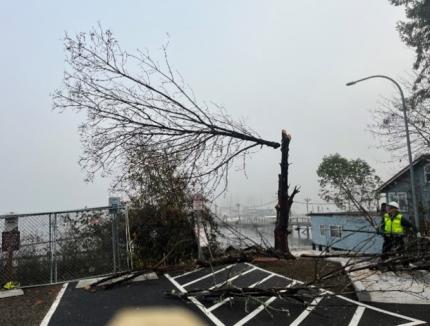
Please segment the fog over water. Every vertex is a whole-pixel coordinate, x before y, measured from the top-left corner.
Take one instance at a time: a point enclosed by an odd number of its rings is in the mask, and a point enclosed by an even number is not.
[[[221,235],[218,240],[223,247],[231,246],[236,247],[242,247],[242,248],[253,245],[255,243],[265,246],[267,245],[273,247],[274,245],[274,231],[275,225],[271,223],[269,224],[257,225],[237,225],[232,224],[230,227],[220,226],[219,230]],[[302,228],[299,235],[297,230],[294,228],[288,238],[290,249],[308,249],[312,247],[311,232],[309,230],[309,240],[307,234],[306,229]],[[231,227],[235,228],[235,229],[246,237],[239,238],[236,233],[231,230]]]
[[[396,23],[405,17],[402,9],[391,5],[389,0],[283,1],[279,0],[191,1],[100,1],[1,1],[0,6],[0,27],[5,48],[0,54],[0,85],[1,93],[0,146],[2,150],[0,199],[0,214],[11,212],[21,213],[72,209],[107,205],[112,178],[98,176],[93,183],[85,183],[85,173],[78,164],[82,151],[77,127],[87,118],[85,114],[53,112],[51,94],[62,85],[65,66],[62,39],[65,32],[72,34],[88,31],[99,23],[112,31],[123,49],[133,52],[137,49],[148,49],[156,60],[163,60],[162,46],[167,43],[171,65],[193,89],[199,103],[211,107],[212,102],[224,107],[231,119],[243,121],[263,138],[272,141],[279,141],[284,127],[292,136],[290,155],[290,184],[302,186],[293,209],[302,213],[306,211],[304,200],[310,197],[314,203],[320,202],[316,170],[323,157],[337,152],[346,157],[366,159],[384,181],[407,162],[392,161],[392,156],[379,147],[379,141],[367,129],[373,121],[372,111],[378,107],[381,97],[390,97],[398,93],[389,82],[374,80],[352,87],[345,87],[346,82],[369,75],[386,74],[398,80],[409,77],[415,54],[403,44],[396,30]],[[230,171],[228,192],[218,200],[219,206],[255,206],[276,200],[280,150],[263,148],[243,163],[240,159]],[[245,165],[247,174],[239,171]]]

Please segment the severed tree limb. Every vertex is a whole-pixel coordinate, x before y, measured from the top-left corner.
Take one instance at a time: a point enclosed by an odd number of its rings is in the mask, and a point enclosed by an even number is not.
[[[284,299],[291,299],[302,304],[308,304],[317,297],[323,295],[319,289],[315,288],[298,286],[286,288],[285,287],[275,288],[277,287],[264,289],[255,287],[249,288],[226,287],[213,289],[200,289],[189,291],[185,293],[170,292],[165,294],[171,296],[175,296],[182,299],[187,299],[190,297],[197,297],[206,300],[215,300],[221,298],[228,298],[226,297],[237,298],[262,297],[276,297]]]
[[[224,177],[234,160],[247,157],[254,150],[259,150],[263,147],[278,148],[280,143],[261,138],[258,134],[239,120],[232,120],[225,111],[215,106],[211,112],[205,105],[199,104],[192,91],[182,80],[181,76],[173,71],[167,57],[167,49],[163,48],[164,64],[154,60],[149,54],[138,50],[136,54],[124,51],[110,31],[99,26],[88,33],[80,33],[72,37],[66,34],[64,40],[67,68],[62,89],[58,90],[53,94],[54,108],[60,111],[68,109],[86,113],[87,119],[80,128],[84,152],[80,162],[87,172],[90,179],[99,171],[105,174],[118,174],[127,165],[125,161],[133,152],[141,153],[142,163],[165,159],[166,155],[179,164],[188,179],[197,179],[213,190],[224,181]],[[121,182],[121,174],[117,179]]]
[[[152,267],[149,267],[144,269],[131,272],[130,271],[118,273],[116,273],[93,283],[88,286],[87,289],[93,292],[97,286],[103,286],[103,288],[107,290],[124,283],[130,281],[143,274],[151,272],[156,272],[164,269],[160,269],[160,267],[169,256],[171,256],[178,246],[182,244],[192,240],[186,239],[177,242],[169,252],[156,264]],[[111,282],[104,285],[102,284],[111,281]],[[114,281],[116,278],[119,278],[118,280]],[[127,277],[120,278],[120,277],[125,276]]]

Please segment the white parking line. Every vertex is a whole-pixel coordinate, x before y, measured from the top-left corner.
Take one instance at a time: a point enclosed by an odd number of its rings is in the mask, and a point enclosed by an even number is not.
[[[298,326],[315,308],[318,304],[323,298],[322,296],[314,299],[308,307],[289,325],[292,326]]]
[[[265,301],[265,302],[250,313],[235,324],[233,325],[235,326],[239,326],[243,325],[256,316],[262,311],[269,305],[278,298],[274,296]],[[286,288],[285,290],[281,290],[280,293],[286,292],[288,290],[286,289],[293,286],[298,283],[294,281],[293,281],[284,288]]]
[[[187,272],[183,274],[175,276],[176,277],[171,277],[174,279],[176,279],[184,276],[189,275],[198,271],[202,270],[204,268],[200,268],[190,271]]]
[[[186,287],[190,285],[195,283],[212,276],[230,268],[234,266],[234,264],[231,264],[226,267],[216,271],[212,273],[207,274],[199,278],[182,285],[182,287]]]
[[[248,265],[248,266],[252,266],[255,267],[259,270],[260,270],[268,274],[271,274],[275,276],[278,276],[285,279],[292,281],[296,281],[298,283],[303,284],[303,282],[295,280],[280,274],[266,270],[260,267],[254,265],[250,263],[244,263]]]
[[[355,304],[359,306],[362,306],[372,310],[393,316],[401,319],[405,319],[410,321],[412,322],[410,325],[418,325],[424,324],[427,322],[413,318],[403,315],[399,314],[389,311],[378,308],[370,305],[365,304],[361,302],[350,299],[341,295],[336,295],[336,297]],[[257,269],[264,271],[291,281],[292,279],[280,274],[272,272],[265,270],[264,269],[257,266]],[[334,295],[334,293],[330,291],[326,290],[323,291],[327,293]],[[295,281],[299,284],[304,284],[304,283],[300,281]],[[246,264],[250,266],[254,266],[253,264],[247,263]],[[403,325],[409,325],[409,322],[406,324]]]
[[[263,283],[274,276],[275,275],[271,274],[269,275],[263,279],[249,286],[251,288],[252,288]]]
[[[216,326],[224,326],[224,323],[223,323],[214,315],[209,311],[207,310],[205,306],[194,297],[193,298],[192,296],[187,298],[196,305]],[[168,274],[164,274],[167,279],[181,291],[181,293],[187,293],[187,291],[175,280]]]
[[[412,322],[411,322],[403,324],[399,324],[398,326],[409,326],[422,325],[427,323],[423,321],[414,321]]]
[[[218,308],[228,302],[232,300],[234,298],[232,297],[228,297],[223,300],[215,304],[208,308],[206,309],[210,312],[217,309]]]
[[[369,309],[372,310],[396,317],[402,319],[408,320],[412,322],[417,322],[417,324],[411,324],[413,325],[417,325],[424,324],[427,322],[410,317],[396,313],[382,309],[366,304],[348,298],[341,295],[337,295],[335,296],[344,300]],[[331,292],[326,291],[329,293]]]
[[[362,306],[358,306],[348,326],[357,326],[359,323],[363,315],[366,308]]]
[[[241,276],[245,275],[257,269],[257,268],[254,267],[239,274],[228,279],[213,286],[208,289],[212,290],[216,288],[224,285],[236,279]]]
[[[323,291],[319,297],[315,298],[307,308],[296,318],[291,325],[296,326],[300,325],[312,312],[324,297],[324,294],[332,295],[338,298],[357,305],[357,308],[350,322],[350,326],[357,325],[363,316],[365,309],[372,310],[408,321],[401,326],[409,326],[425,324],[424,321],[402,315],[359,302],[340,295],[335,295],[333,292],[321,289]],[[224,283],[240,277],[254,270],[260,270],[268,275],[268,276],[257,282],[248,287],[253,287],[264,282],[269,279],[275,276],[291,281],[286,288],[293,286],[296,284],[304,284],[304,283],[274,272],[268,271],[262,268],[249,263],[244,263],[252,268],[223,282]],[[212,306],[207,308],[194,297],[189,298],[210,320],[212,320],[217,326],[224,325],[216,316],[210,313],[227,302],[231,301],[233,298],[228,297]],[[278,297],[271,297],[249,314],[235,324],[236,325],[243,325],[248,322],[262,311]],[[186,293],[185,287],[206,278],[230,268],[236,264],[232,264],[213,273],[211,273],[182,285],[178,283],[171,277],[165,274],[168,279],[179,289],[184,293]],[[220,285],[218,284],[210,288],[212,289]]]
[[[253,318],[257,315],[271,303],[277,299],[277,297],[272,297],[267,300],[261,305],[254,310],[245,317],[233,325],[235,326],[239,326],[243,325]]]
[[[45,316],[40,324],[40,326],[46,326],[48,325],[51,318],[58,306],[66,290],[69,283],[64,283],[62,287],[57,295],[56,299],[55,299],[46,315]]]
[[[229,297],[225,299],[212,306],[208,308],[208,311],[212,311],[216,309],[224,304],[228,302],[233,298],[231,297]],[[249,288],[252,288],[258,285],[263,283],[274,276],[275,275],[270,275],[265,278],[255,283],[250,285]]]

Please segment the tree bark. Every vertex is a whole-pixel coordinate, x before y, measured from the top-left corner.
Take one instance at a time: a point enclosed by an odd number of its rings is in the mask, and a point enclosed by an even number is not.
[[[289,196],[288,171],[289,165],[288,161],[289,151],[289,145],[292,137],[284,130],[282,131],[281,158],[281,173],[278,180],[278,205],[276,206],[277,214],[277,223],[274,231],[275,245],[275,249],[288,258],[295,258],[290,252],[288,242],[288,226],[290,210],[294,197],[299,191],[299,190],[296,186],[293,191]]]

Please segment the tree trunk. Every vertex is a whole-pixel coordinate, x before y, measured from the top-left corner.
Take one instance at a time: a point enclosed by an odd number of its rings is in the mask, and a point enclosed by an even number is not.
[[[285,130],[282,130],[282,135],[281,154],[282,152],[281,165],[281,173],[278,180],[278,205],[276,206],[277,214],[277,223],[274,231],[275,245],[275,249],[288,258],[295,258],[290,252],[288,244],[288,224],[290,211],[294,196],[300,191],[295,187],[291,195],[288,194],[289,187],[288,182],[288,174],[289,162],[288,164],[289,147],[291,136],[287,134]]]

